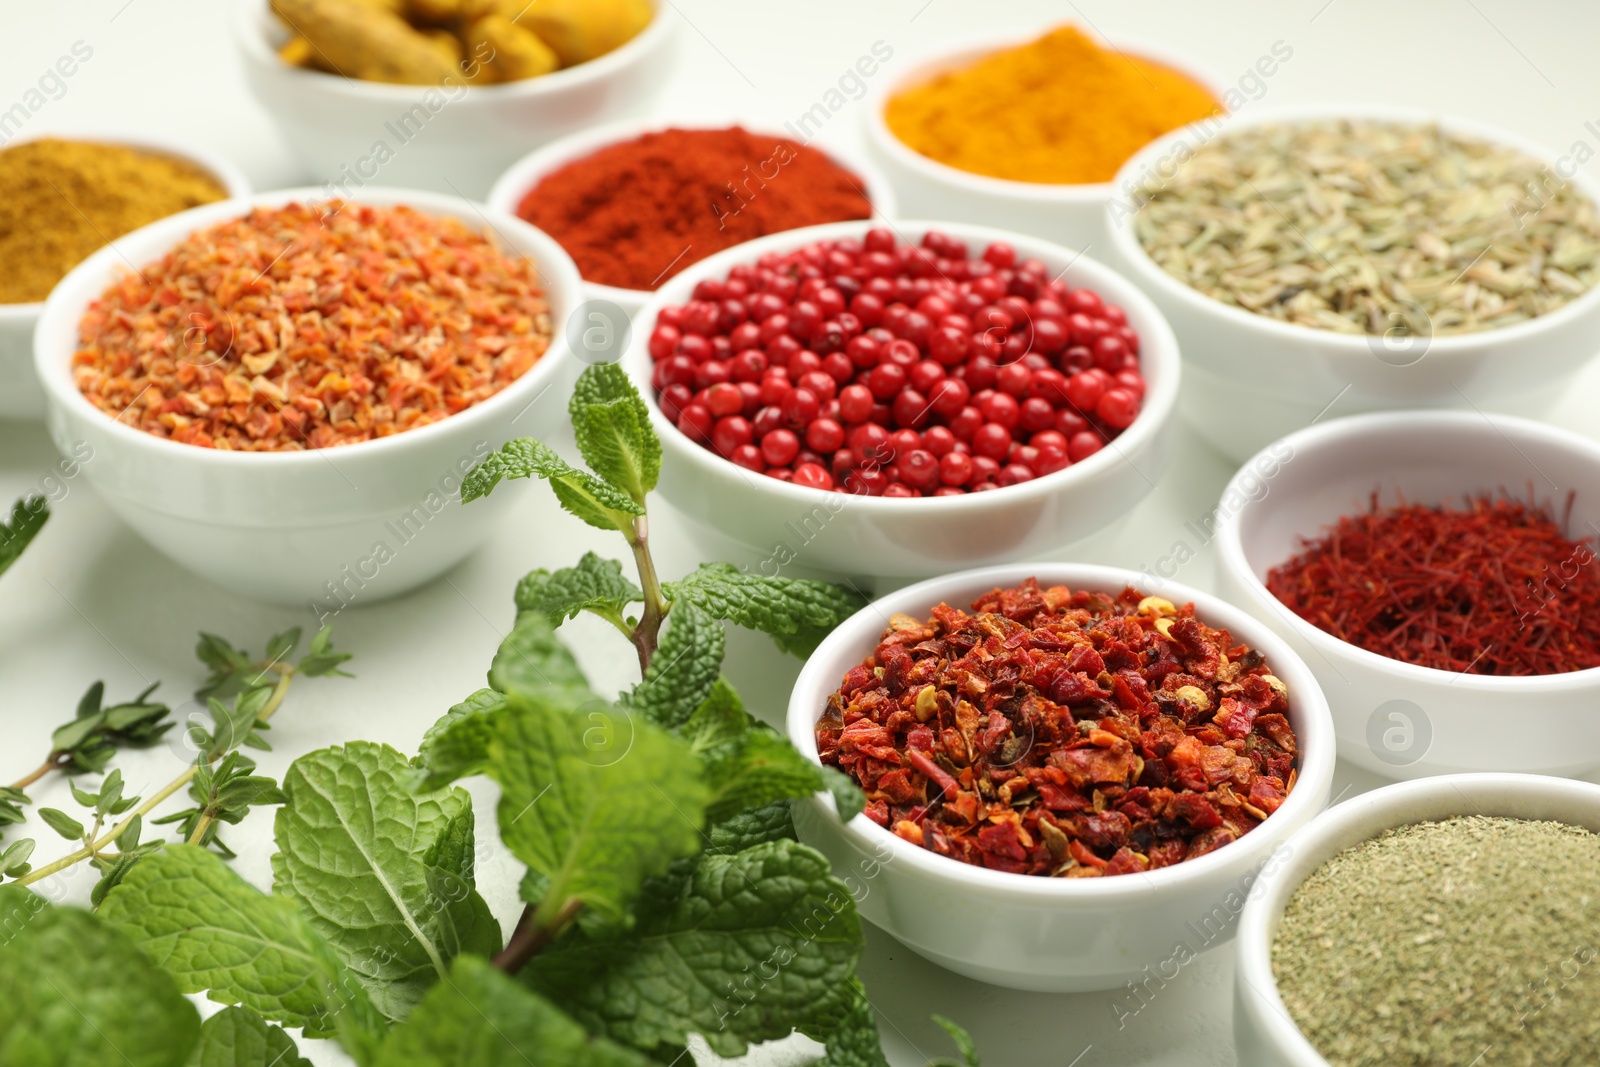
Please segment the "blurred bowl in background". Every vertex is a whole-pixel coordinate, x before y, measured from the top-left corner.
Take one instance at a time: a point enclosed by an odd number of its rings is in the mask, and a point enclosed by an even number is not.
[[[472,87],[400,85],[358,80],[288,65],[275,52],[290,34],[269,9],[268,0],[235,0],[234,34],[252,92],[274,120],[306,170],[306,180],[324,185],[323,196],[348,195],[370,184],[415,187],[482,199],[497,176],[529,149],[591,124],[648,109],[674,63],[671,44],[678,18],[671,2],[657,2],[654,19],[639,35],[611,52],[576,66],[516,82]]]

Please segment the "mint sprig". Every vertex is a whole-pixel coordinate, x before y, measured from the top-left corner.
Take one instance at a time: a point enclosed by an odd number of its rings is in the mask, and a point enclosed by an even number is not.
[[[9,521],[0,521],[0,575],[11,567],[43,528],[50,516],[48,505],[44,497],[35,494],[18,500],[13,505]]]

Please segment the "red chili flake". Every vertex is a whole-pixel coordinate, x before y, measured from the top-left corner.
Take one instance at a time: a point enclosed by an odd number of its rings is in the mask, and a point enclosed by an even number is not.
[[[1114,596],[1029,581],[976,599],[970,613],[940,603],[926,621],[895,615],[871,658],[848,671],[817,726],[821,760],[850,774],[867,793],[866,815],[908,841],[963,862],[1022,874],[1086,877],[1118,875],[1171,865],[1219,848],[1250,831],[1280,806],[1296,781],[1297,751],[1285,685],[1272,675],[1262,655],[1195,617],[1192,603],[1179,607],[1129,588]]]
[[[1435,669],[1486,675],[1523,676],[1563,673],[1600,666],[1600,564],[1591,541],[1570,540],[1545,507],[1484,495],[1465,501],[1462,508],[1408,504],[1382,509],[1374,492],[1367,513],[1343,517],[1316,541],[1301,540],[1301,553],[1267,574],[1267,589],[1296,614],[1331,635],[1379,655]],[[1568,517],[1574,497],[1568,494]]]
[[[160,260],[122,278],[90,305],[80,325],[80,349],[74,357],[74,377],[85,397],[112,417],[160,437],[198,446],[245,451],[295,451],[365,441],[436,422],[491,397],[528,371],[547,351],[553,331],[549,311],[532,262],[503,252],[461,221],[427,214],[407,207],[378,208],[337,202],[264,208],[188,236]]]

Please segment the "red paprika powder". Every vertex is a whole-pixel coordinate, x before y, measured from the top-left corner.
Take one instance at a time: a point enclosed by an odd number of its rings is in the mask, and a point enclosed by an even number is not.
[[[652,290],[691,264],[724,249],[764,235],[805,226],[871,217],[872,208],[860,179],[818,150],[736,127],[722,130],[670,129],[608,146],[549,175],[523,197],[517,214],[552,235],[573,256],[585,280],[628,289]]]

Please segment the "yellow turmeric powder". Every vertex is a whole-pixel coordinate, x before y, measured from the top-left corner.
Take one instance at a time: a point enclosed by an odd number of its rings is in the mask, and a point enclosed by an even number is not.
[[[1069,25],[1025,45],[993,54],[966,68],[947,73],[891,97],[884,116],[893,134],[920,154],[967,172],[1017,181],[1050,184],[1082,184],[1109,182],[1123,163],[1145,145],[1165,133],[1222,110],[1218,99],[1191,78],[1153,62],[1107,49]]]

